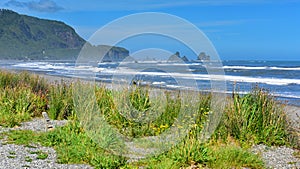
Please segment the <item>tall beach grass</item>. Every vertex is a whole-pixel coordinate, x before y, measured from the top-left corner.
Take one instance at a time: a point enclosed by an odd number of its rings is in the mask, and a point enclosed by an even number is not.
[[[74,83],[67,83],[63,81],[55,83],[49,83],[43,78],[25,72],[15,73],[0,71],[0,126],[13,127],[32,118],[40,116],[42,111],[47,111],[52,119],[70,119],[66,126],[57,128],[53,131],[41,133],[36,133],[29,131],[14,131],[6,134],[11,143],[20,144],[40,143],[45,146],[50,146],[55,148],[58,154],[58,161],[62,163],[86,163],[99,168],[136,168],[140,166],[145,166],[149,168],[176,168],[196,165],[200,167],[221,168],[243,167],[260,168],[264,167],[262,160],[256,155],[249,152],[248,148],[255,144],[296,146],[292,139],[289,124],[282,106],[266,90],[255,88],[250,94],[240,95],[233,93],[233,98],[228,98],[228,102],[220,122],[217,128],[208,141],[204,142],[198,139],[209,114],[211,110],[211,95],[201,93],[193,93],[200,100],[193,104],[196,108],[196,118],[188,133],[178,144],[173,146],[170,150],[158,155],[133,163],[126,163],[127,158],[111,154],[96,143],[87,133],[78,120],[76,109],[78,99],[74,99]],[[91,86],[95,95],[95,104],[106,121],[118,131],[128,138],[136,138],[148,136],[156,136],[162,134],[174,125],[179,125],[175,122],[181,110],[190,110],[181,100],[182,95],[175,91],[163,91],[163,98],[157,97],[153,100],[150,95],[148,87],[135,86],[130,89],[122,91],[111,90],[104,87],[105,86]],[[152,114],[155,118],[145,122],[142,115],[149,115],[153,109],[159,110],[160,114]],[[83,91],[88,88],[87,83],[75,82],[80,84]],[[125,107],[119,104],[127,100],[132,107]],[[130,111],[133,109],[139,110],[142,114]]]

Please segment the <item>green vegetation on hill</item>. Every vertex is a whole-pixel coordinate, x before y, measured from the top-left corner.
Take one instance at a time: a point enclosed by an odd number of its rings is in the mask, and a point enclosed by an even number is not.
[[[77,58],[79,52],[86,41],[77,34],[73,28],[60,21],[41,19],[34,17],[19,14],[13,11],[4,9],[0,9],[0,59],[49,59],[53,60],[58,59],[72,59]],[[128,56],[128,51],[123,48],[114,47],[108,55],[119,56]]]

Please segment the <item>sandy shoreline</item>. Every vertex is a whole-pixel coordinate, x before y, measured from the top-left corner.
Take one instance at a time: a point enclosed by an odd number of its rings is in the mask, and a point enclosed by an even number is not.
[[[291,124],[291,126],[296,133],[296,134],[298,137],[298,144],[300,144],[300,107],[296,106],[286,105],[284,108],[284,110],[286,113],[288,117]]]

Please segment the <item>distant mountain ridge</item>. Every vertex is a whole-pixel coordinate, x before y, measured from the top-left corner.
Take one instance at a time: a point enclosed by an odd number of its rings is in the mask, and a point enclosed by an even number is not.
[[[11,10],[4,9],[0,9],[0,59],[52,59],[75,59],[86,41],[77,34],[73,28],[60,21],[48,20],[19,14]],[[106,61],[122,60],[124,58],[129,55],[129,51],[124,48],[117,47],[113,47],[105,56]],[[107,48],[107,46],[102,45],[93,47],[100,51],[103,47]]]

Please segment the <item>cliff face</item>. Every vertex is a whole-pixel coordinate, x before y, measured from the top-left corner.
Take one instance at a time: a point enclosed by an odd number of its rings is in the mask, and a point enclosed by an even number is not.
[[[46,20],[19,14],[10,10],[0,10],[0,59],[43,59],[47,58],[56,59],[74,57],[75,53],[79,51],[85,42],[86,41],[76,34],[75,30],[62,22],[49,20]]]
[[[79,52],[86,41],[77,34],[73,28],[60,21],[46,20],[19,14],[15,12],[10,10],[0,9],[0,59],[72,59],[76,58]],[[119,56],[128,55],[128,51],[114,47],[108,56],[115,57]],[[121,54],[120,51],[126,52]]]

